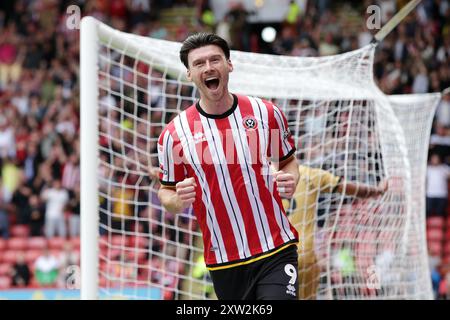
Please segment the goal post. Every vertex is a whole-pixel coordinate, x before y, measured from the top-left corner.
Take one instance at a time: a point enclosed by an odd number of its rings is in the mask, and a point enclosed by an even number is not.
[[[305,299],[432,299],[426,242],[424,188],[427,150],[432,118],[441,94],[386,96],[378,89],[373,78],[373,60],[376,46],[372,44],[358,50],[334,56],[311,58],[279,56],[231,51],[231,60],[234,66],[229,85],[231,92],[264,98],[277,104],[286,115],[297,149],[296,155],[302,165],[301,182],[292,200],[283,200],[287,213],[300,234],[300,291]],[[159,181],[153,174],[158,167],[157,142],[159,134],[168,122],[198,99],[197,88],[185,78],[186,71],[179,59],[180,43],[138,36],[115,30],[88,16],[81,21],[81,221],[82,253],[81,290],[83,299],[123,297],[133,299],[214,299],[214,293],[202,260],[202,238],[192,209],[176,215],[166,212],[157,199]],[[379,198],[361,199],[346,194],[346,182],[375,186],[386,180],[390,189]],[[338,178],[345,183],[342,192],[335,191]]]
[[[97,75],[98,65],[98,23],[93,17],[86,17],[81,21],[80,40],[80,98],[81,102],[80,115],[80,159],[81,175],[80,179],[81,223],[80,227],[81,247],[81,257],[80,261],[81,267],[81,299],[88,300],[96,299],[98,295],[98,231],[99,227],[98,218],[99,207],[98,202],[98,157],[99,153],[97,141],[99,135],[98,128],[98,79]]]

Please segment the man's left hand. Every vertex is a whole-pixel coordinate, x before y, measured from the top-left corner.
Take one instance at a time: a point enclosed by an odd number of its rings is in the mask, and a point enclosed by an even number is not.
[[[287,198],[291,198],[293,195],[295,191],[296,184],[295,182],[295,178],[292,174],[283,172],[284,171],[278,171],[273,174],[273,175],[277,185],[277,189],[281,197]]]

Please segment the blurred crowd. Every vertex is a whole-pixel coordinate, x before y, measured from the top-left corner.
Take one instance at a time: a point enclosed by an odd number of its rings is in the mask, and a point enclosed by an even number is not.
[[[233,49],[305,57],[331,55],[356,49],[368,44],[377,30],[369,30],[365,22],[366,8],[373,3],[382,8],[381,24],[386,23],[408,0],[342,1],[304,1],[304,8],[292,2],[284,22],[277,25],[278,35],[273,43],[266,43],[260,39],[259,30],[247,21],[250,14],[243,6],[231,1],[229,11],[221,20],[216,19],[207,0],[178,1],[174,0],[20,0],[1,2],[0,8],[0,238],[9,239],[14,226],[21,225],[27,228],[27,237],[62,238],[68,240],[79,237],[80,214],[79,119],[79,30],[67,28],[67,8],[71,5],[78,5],[83,15],[91,15],[117,29],[149,37],[181,41],[193,31],[215,31],[229,42]],[[448,0],[423,0],[419,8],[411,14],[378,46],[374,71],[376,81],[386,94],[441,92],[450,86],[450,4]],[[442,169],[427,184],[427,216],[442,216],[442,231],[450,230],[447,217],[448,195],[447,173],[441,174],[450,162],[450,94],[440,101],[434,122],[429,154],[435,154],[438,159],[430,160],[429,173],[436,164]],[[437,297],[450,296],[449,269],[442,249],[434,258],[432,267]],[[159,15],[162,10],[174,6],[196,7],[197,17],[192,21],[179,21],[172,29],[162,24]],[[45,247],[41,256],[31,267],[36,277],[42,279],[41,284],[55,283],[57,277],[38,275],[38,265],[53,270],[61,265],[56,257],[45,259],[51,252]],[[360,19],[359,24],[351,25],[341,9],[353,10]],[[433,189],[440,188],[438,195],[431,193]],[[18,256],[17,261],[23,263],[23,256]],[[445,239],[441,238],[443,249]]]

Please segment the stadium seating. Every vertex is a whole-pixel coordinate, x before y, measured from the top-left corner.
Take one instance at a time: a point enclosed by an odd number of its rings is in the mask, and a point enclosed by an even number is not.
[[[3,251],[2,258],[3,263],[6,263],[13,264],[16,262],[17,258],[18,251],[14,250],[5,250],[7,251]]]
[[[443,246],[441,241],[428,241],[428,246],[429,254],[430,254],[434,256],[442,256]]]
[[[445,223],[444,218],[439,216],[434,216],[436,217],[428,217],[427,220],[427,228],[443,228]]]
[[[39,256],[42,255],[42,250],[30,249],[25,252],[25,260],[27,264],[31,267]]]
[[[54,237],[56,238],[52,238],[48,239],[48,245],[49,249],[54,250],[59,250],[63,249],[64,244],[66,243],[66,239],[59,237]]]
[[[0,239],[0,252],[2,252],[7,246],[7,241],[5,239],[1,238]]]
[[[11,271],[12,265],[13,264],[7,263],[0,263],[0,277],[3,276],[9,276]]]
[[[30,227],[26,225],[13,225],[10,229],[10,233],[11,237],[17,237],[28,238],[28,237],[30,233]]]
[[[11,277],[7,276],[0,276],[0,290],[4,290],[9,288],[11,285],[12,280]]]
[[[432,228],[427,230],[427,236],[428,240],[433,241],[442,241],[444,238],[444,232],[442,228]]]
[[[47,239],[44,237],[30,237],[28,241],[28,248],[31,249],[42,249],[46,248],[47,244]]]
[[[25,238],[19,237],[21,238],[11,238],[7,240],[7,248],[10,250],[22,251],[26,249],[28,245],[28,241],[27,238]]]
[[[444,255],[450,255],[450,241],[446,241],[444,247],[443,251]]]
[[[60,256],[62,252],[62,250],[56,249],[52,249],[54,250],[50,250],[50,255],[52,255],[58,259]]]
[[[72,238],[69,240],[72,245],[72,246],[74,249],[77,248],[79,249],[80,247],[80,239],[79,237],[75,237],[73,238]]]

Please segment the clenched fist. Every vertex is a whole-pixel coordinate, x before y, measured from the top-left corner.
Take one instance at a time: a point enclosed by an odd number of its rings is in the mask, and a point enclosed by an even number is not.
[[[187,178],[182,181],[177,183],[176,186],[176,191],[177,195],[181,201],[182,210],[183,210],[191,205],[195,200],[196,193],[195,191],[195,187],[197,187],[195,180],[195,179],[191,177],[192,178]]]
[[[292,174],[283,172],[284,171],[278,171],[274,173],[273,174],[274,178],[276,182],[277,188],[278,191],[281,197],[287,198],[291,198],[295,192],[296,184],[295,178]]]

